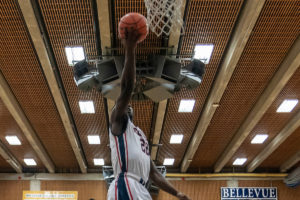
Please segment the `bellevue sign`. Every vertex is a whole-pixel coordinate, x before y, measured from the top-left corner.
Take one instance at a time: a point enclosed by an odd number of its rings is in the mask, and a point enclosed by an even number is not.
[[[254,199],[258,200],[262,200],[266,199],[271,200],[277,200],[277,188],[273,187],[221,187],[221,200],[254,200]]]

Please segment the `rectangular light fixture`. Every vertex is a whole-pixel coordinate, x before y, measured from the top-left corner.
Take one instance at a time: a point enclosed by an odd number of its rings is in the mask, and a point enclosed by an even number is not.
[[[34,159],[24,159],[25,164],[28,166],[36,166],[37,165]]]
[[[247,158],[237,158],[233,163],[233,165],[243,165],[247,160]]]
[[[251,141],[252,144],[262,144],[268,137],[268,135],[266,134],[257,134]]]
[[[21,145],[21,143],[17,136],[6,136],[5,138],[10,145]]]
[[[80,109],[82,114],[86,114],[95,113],[94,105],[93,101],[79,101],[79,103]]]
[[[163,164],[164,165],[173,165],[174,164],[174,160],[176,159],[172,158],[165,158]]]
[[[97,166],[103,166],[104,164],[104,159],[100,158],[101,159],[98,158],[94,158],[93,161],[94,161],[94,165]]]
[[[287,99],[285,100],[284,100],[278,108],[276,112],[283,112],[281,113],[291,112],[298,103],[298,99]]]
[[[195,104],[195,100],[193,99],[189,100],[181,100],[180,103],[179,107],[178,112],[192,112]]]
[[[213,51],[214,45],[212,44],[198,44],[195,46],[194,53],[194,57],[192,58],[197,59],[198,59],[202,61],[203,63],[208,64]]]
[[[183,135],[181,134],[173,134],[172,136],[171,134],[170,143],[171,144],[181,144],[182,143]]]
[[[66,57],[67,55],[68,64],[71,65],[75,64],[79,61],[84,60],[85,58],[83,47],[79,46],[75,47],[65,47]]]
[[[88,143],[91,144],[100,144],[100,139],[99,135],[89,135],[87,136],[88,138]]]

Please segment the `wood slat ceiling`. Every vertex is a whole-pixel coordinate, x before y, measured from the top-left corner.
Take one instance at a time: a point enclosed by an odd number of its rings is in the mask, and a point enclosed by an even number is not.
[[[88,164],[88,168],[94,168],[93,159],[96,158],[104,158],[106,164],[110,163],[108,143],[108,131],[106,126],[107,122],[105,114],[104,101],[102,95],[94,90],[90,92],[82,92],[77,88],[73,79],[73,69],[68,64],[65,52],[65,46],[83,46],[85,51],[86,56],[90,59],[95,59],[97,55],[95,34],[94,29],[94,23],[92,13],[91,2],[87,1],[62,1],[38,0],[39,4],[50,40],[53,51],[67,96],[67,97],[76,126],[84,151]],[[91,100],[94,102],[95,114],[81,114],[79,106],[79,100]],[[101,145],[89,145],[86,137],[91,134],[94,135],[100,135]]]
[[[219,65],[226,46],[243,1],[237,0],[232,1],[191,1],[189,7],[186,22],[185,34],[182,37],[182,45],[180,51],[181,54],[192,54],[196,44],[214,44],[214,50],[209,63],[206,66],[206,72],[202,83],[198,89],[191,91],[183,90],[177,93],[173,98],[169,100],[161,141],[162,147],[159,148],[158,157],[159,164],[163,163],[164,158],[175,158],[174,167],[178,167],[183,157],[198,120],[201,110],[206,98]],[[178,113],[178,109],[181,99],[195,99],[196,102],[192,113]],[[178,145],[170,144],[169,142],[172,134],[184,134],[183,140],[182,144]]]
[[[300,87],[299,89],[300,81],[300,69],[298,69],[273,103],[257,125],[243,143],[232,159],[226,166],[230,166],[237,157],[247,157],[247,163],[244,164],[250,163],[255,156],[266,146],[270,143],[275,136],[281,131],[286,124],[300,109],[300,105],[298,104],[291,113],[275,113],[280,104],[286,99],[300,99]],[[281,145],[286,148],[288,148],[283,151],[278,150],[276,158],[269,157],[272,161],[270,162],[275,164],[275,160],[281,160],[281,162],[277,163],[276,167],[278,167],[291,156],[292,153],[300,149],[299,130],[294,132],[290,138],[294,138],[297,145],[295,151],[291,152],[286,150],[292,147],[289,145]],[[262,144],[251,144],[251,140],[253,139],[256,134],[264,134],[268,134],[267,140]],[[281,154],[279,155],[279,151]]]
[[[191,167],[212,167],[243,121],[262,92],[276,70],[284,58],[289,49],[299,34],[299,8],[297,11],[297,5],[299,5],[299,1],[266,1],[265,5],[250,37],[243,53],[239,61],[236,69],[221,100],[220,105],[216,111],[209,127],[194,157]],[[210,149],[213,147],[213,151]]]
[[[37,165],[36,167],[39,168],[44,168],[43,164],[42,163],[34,151],[16,122],[12,116],[7,109],[2,100],[0,100],[0,140],[17,159],[22,166],[26,166],[24,162],[24,158],[32,158],[36,161]],[[5,138],[5,136],[10,136],[13,135],[17,136],[21,143],[21,145],[9,145],[9,144]]]
[[[2,10],[2,29],[0,54],[2,63],[0,67],[2,72],[10,86],[13,92],[31,123],[37,134],[53,160],[57,168],[70,169],[78,167],[72,150],[69,143],[63,126],[45,79],[34,50],[19,8],[15,1],[7,1],[5,2],[1,2]]]
[[[207,168],[212,171],[213,166],[250,110],[265,88],[300,32],[300,0],[267,0],[220,103],[197,151],[190,166],[190,170]],[[93,59],[97,57],[97,36],[95,30],[95,24],[92,4],[96,2],[95,0],[80,0],[76,1],[66,0],[32,0],[39,6],[56,62],[70,109],[89,169],[101,169],[94,166],[93,158],[104,158],[106,166],[110,164],[110,151],[108,145],[108,131],[105,101],[102,95],[94,90],[90,92],[81,92],[76,86],[73,79],[72,67],[68,65],[65,53],[65,46],[83,46],[88,59]],[[54,163],[58,172],[79,172],[79,168],[48,86],[37,57],[21,13],[16,1],[0,1],[0,29],[1,33],[0,68],[30,122]],[[157,164],[162,164],[165,158],[175,158],[174,166],[170,167],[178,170],[187,147],[193,134],[206,99],[216,75],[236,21],[243,5],[244,0],[190,0],[186,12],[186,23],[185,32],[181,37],[180,54],[192,54],[196,44],[215,44],[214,49],[210,62],[206,66],[206,72],[203,82],[198,89],[191,91],[185,89],[175,94],[174,98],[169,100],[162,130],[161,144],[157,156]],[[250,161],[272,140],[300,108],[300,103],[291,114],[277,114],[275,111],[284,98],[300,98],[300,68],[291,79],[247,138],[226,166],[231,169],[233,160],[237,157],[244,156]],[[27,156],[33,156],[38,164],[36,170],[44,170],[44,166],[36,156],[21,130],[0,100],[0,139],[20,162],[24,168],[23,158]],[[113,47],[121,47],[117,32],[119,19],[128,12],[137,12],[147,15],[143,0],[116,0],[110,1],[111,5]],[[300,127],[261,164],[261,168],[279,168],[282,163],[299,150],[300,142]],[[152,122],[155,104],[148,99],[147,101],[131,101],[135,114],[133,122],[144,131],[150,141]],[[157,48],[166,45],[168,37],[157,37],[151,32],[145,41],[137,46],[138,58],[144,59],[151,53],[162,53]],[[178,113],[178,109],[181,99],[195,99],[196,103],[192,113]],[[4,137],[11,130],[22,139],[22,150],[8,145]],[[96,114],[80,114],[79,100],[93,100]],[[266,131],[269,135],[268,141],[261,145],[251,145],[250,142],[254,135]],[[87,139],[88,134],[98,134],[101,138],[101,145],[89,145]],[[171,134],[184,134],[183,143],[178,145],[169,144]],[[14,172],[13,168],[0,156],[0,172]],[[123,54],[123,50],[116,50],[116,54]]]

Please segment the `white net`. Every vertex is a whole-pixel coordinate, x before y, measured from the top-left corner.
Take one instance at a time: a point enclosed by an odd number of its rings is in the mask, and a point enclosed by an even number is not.
[[[182,8],[182,4],[183,0],[144,0],[147,11],[147,19],[150,30],[156,34],[158,36],[159,36],[164,33],[164,34],[169,35],[171,31],[178,30],[178,29],[183,30],[183,19],[181,10]]]

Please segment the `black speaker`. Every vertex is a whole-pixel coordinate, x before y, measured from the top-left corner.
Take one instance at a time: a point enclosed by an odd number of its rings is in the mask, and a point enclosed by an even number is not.
[[[169,57],[158,55],[154,55],[156,56],[150,56],[149,59],[149,65],[153,66],[155,70],[154,71],[153,76],[158,78],[162,78],[171,82],[176,83],[178,79],[180,74],[181,64],[178,60],[169,58]]]

